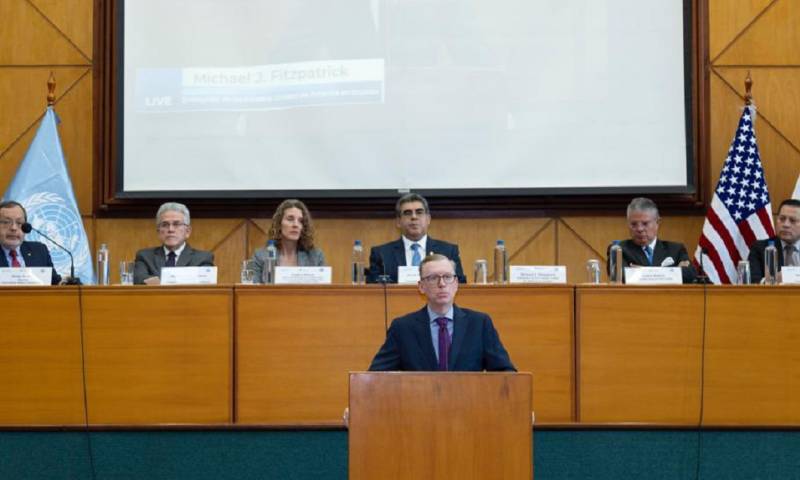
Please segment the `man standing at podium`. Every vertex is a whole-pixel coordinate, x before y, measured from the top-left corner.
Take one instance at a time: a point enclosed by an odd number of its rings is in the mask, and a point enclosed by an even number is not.
[[[420,310],[395,319],[388,331],[385,342],[372,361],[369,371],[516,371],[488,314],[461,308],[453,303],[458,287],[455,263],[444,255],[432,253],[420,263],[419,291],[427,296],[427,305]]]

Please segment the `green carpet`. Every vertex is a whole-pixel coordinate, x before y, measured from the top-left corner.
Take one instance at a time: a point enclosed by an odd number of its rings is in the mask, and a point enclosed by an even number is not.
[[[800,431],[706,431],[702,433],[670,430],[543,430],[534,434],[535,476],[537,480],[570,479],[694,479],[699,471],[699,479],[800,479]],[[345,431],[120,431],[91,433],[91,441],[96,478],[120,480],[129,479],[167,480],[186,479],[269,479],[292,480],[347,479],[347,437]],[[0,479],[91,479],[87,435],[80,432],[7,432],[0,432]],[[698,470],[698,450],[701,460]]]

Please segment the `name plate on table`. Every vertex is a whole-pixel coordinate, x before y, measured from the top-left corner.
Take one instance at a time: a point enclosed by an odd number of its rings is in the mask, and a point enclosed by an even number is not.
[[[782,284],[800,284],[800,267],[796,266],[785,266],[781,268]]]
[[[275,268],[275,284],[307,284],[311,285],[318,284],[332,284],[332,268],[328,266],[306,267],[288,267],[280,266]]]
[[[398,284],[416,284],[420,281],[419,267],[417,266],[398,266]]]
[[[678,285],[682,284],[682,273],[680,267],[638,267],[634,268],[625,268],[625,283],[636,285]]]
[[[0,285],[14,285],[18,286],[43,285],[51,285],[52,273],[52,267],[2,267],[0,270]]]
[[[160,283],[163,285],[213,285],[217,283],[217,267],[201,266],[203,267],[163,267],[161,271]]]
[[[566,284],[566,266],[510,266],[510,283],[528,283],[551,284]]]

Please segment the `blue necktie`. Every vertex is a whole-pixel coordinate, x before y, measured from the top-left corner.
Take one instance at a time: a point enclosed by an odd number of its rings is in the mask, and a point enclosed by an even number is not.
[[[168,254],[166,263],[165,264],[166,267],[175,267],[176,265],[176,255],[174,251],[170,251]]]
[[[653,251],[649,245],[646,245],[644,249],[645,254],[648,260],[648,264],[651,265],[653,264]]]
[[[421,256],[419,251],[420,247],[421,246],[417,243],[412,243],[411,248],[413,252],[412,257],[412,261],[411,266],[419,266],[421,262]]]

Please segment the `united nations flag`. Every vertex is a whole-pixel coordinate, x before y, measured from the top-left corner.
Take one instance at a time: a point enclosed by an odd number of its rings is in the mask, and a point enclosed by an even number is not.
[[[9,187],[4,196],[4,200],[14,200],[20,202],[26,209],[29,223],[36,229],[40,230],[73,253],[75,264],[75,275],[85,284],[95,284],[95,279],[88,241],[78,208],[64,156],[57,128],[58,118],[53,108],[49,106],[34,138]],[[25,239],[43,242],[48,245],[56,270],[62,275],[68,275],[70,270],[70,259],[66,252],[54,246],[47,240],[41,237],[34,231],[27,235]]]

